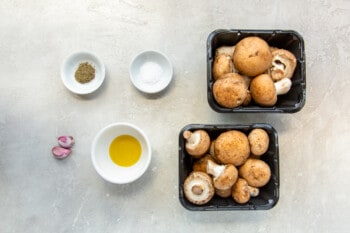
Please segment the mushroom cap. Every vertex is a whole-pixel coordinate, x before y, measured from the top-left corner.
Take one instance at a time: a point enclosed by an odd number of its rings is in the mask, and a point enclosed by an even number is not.
[[[196,161],[194,163],[192,167],[193,171],[199,171],[206,172],[207,170],[207,164],[208,160],[215,161],[215,160],[211,154],[206,154],[206,155],[200,158]]]
[[[262,74],[252,79],[250,86],[250,91],[252,99],[258,104],[264,106],[272,106],[276,104],[277,100],[277,95],[274,83],[269,74]]]
[[[233,71],[233,65],[232,56],[231,56],[224,53],[222,54],[218,54],[220,55],[216,56],[214,61],[212,71],[214,80],[216,80],[220,78],[223,75],[227,73],[229,73]]]
[[[195,158],[199,158],[205,154],[208,150],[210,146],[210,138],[208,134],[205,130],[202,130],[198,129],[200,130],[195,130],[194,132],[188,131],[183,132],[183,136],[186,140],[185,148],[188,154]]]
[[[248,138],[250,146],[250,150],[253,155],[260,156],[264,154],[268,149],[269,145],[269,136],[265,130],[260,128],[255,128],[248,134]]]
[[[217,102],[220,105],[227,108],[233,108],[239,106],[243,103],[246,98],[247,94],[247,87],[244,80],[241,75],[240,75],[236,73],[229,73],[227,74],[226,74],[221,78],[216,81],[215,82],[213,86],[213,94],[214,98]]]
[[[243,74],[250,76],[255,76],[263,73],[271,66],[272,60],[272,56],[269,45],[262,39],[258,37],[253,36],[251,37],[247,37],[238,42],[234,51],[233,57],[234,67],[238,70]]]
[[[238,171],[236,167],[231,164],[224,165],[225,167],[225,168],[223,172],[220,176],[216,177],[213,179],[214,183],[214,187],[217,189],[223,190],[227,189],[231,189],[232,185],[237,181],[238,175]]]
[[[272,64],[270,69],[270,73],[273,80],[274,81],[278,81],[284,78],[288,78],[289,79],[293,77],[294,71],[296,67],[297,62],[295,57],[294,54],[287,50],[283,49],[276,49],[272,51]]]
[[[224,164],[232,164],[236,166],[239,166],[245,162],[249,156],[250,152],[250,148],[247,136],[243,133],[237,130],[230,130],[220,134],[215,141],[214,149],[217,160]]]
[[[189,176],[185,178],[184,185],[184,193],[187,200],[192,203],[198,205],[202,205],[207,203],[211,200],[214,195],[214,188],[212,180],[212,178],[206,173],[198,171],[194,171],[189,174]]]
[[[232,197],[234,200],[235,201],[240,204],[244,204],[248,202],[249,201],[251,196],[250,193],[248,184],[246,180],[241,178],[238,178],[237,182],[233,185],[232,190]]]
[[[250,186],[255,187],[261,187],[265,185],[269,182],[271,176],[271,172],[270,168],[268,164],[262,160],[249,158],[239,169],[239,176],[243,178],[247,181]]]
[[[216,189],[215,187],[215,193],[216,195],[221,197],[224,198],[230,197],[232,194],[232,187],[224,190]]]

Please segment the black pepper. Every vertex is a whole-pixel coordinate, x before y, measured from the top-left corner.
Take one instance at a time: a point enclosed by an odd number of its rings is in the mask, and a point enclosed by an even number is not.
[[[95,75],[95,69],[92,65],[87,62],[83,62],[85,63],[80,63],[78,68],[75,73],[75,78],[77,82],[82,83],[82,84],[87,83],[94,79]]]

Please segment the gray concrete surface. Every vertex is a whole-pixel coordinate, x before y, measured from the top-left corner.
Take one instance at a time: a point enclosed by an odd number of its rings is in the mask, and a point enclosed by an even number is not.
[[[349,193],[350,159],[349,153],[350,127],[350,83],[349,79],[350,67],[350,4],[348,0],[324,1],[202,1],[80,0],[76,1],[4,0],[0,6],[0,232],[223,232],[348,232],[350,209]],[[230,124],[264,122],[272,124],[279,132],[280,154],[280,198],[276,207],[268,211],[208,212],[191,212],[183,208],[178,199],[178,134],[181,128],[189,123]],[[304,36],[306,48],[307,98],[305,107],[296,114],[281,114],[227,115],[214,112],[207,103],[206,88],[206,40],[209,33],[218,28],[257,29],[294,29]],[[101,179],[94,170],[90,158],[90,146],[95,135],[103,126],[116,121],[124,121],[136,124],[148,134],[153,147],[153,157],[150,168],[142,178],[130,185],[112,185]],[[97,93],[84,97],[75,96],[64,87],[60,79],[60,65],[70,53],[81,50],[92,51],[102,59],[106,67],[106,81]],[[143,95],[134,88],[129,80],[128,67],[131,60],[138,52],[150,49],[158,50],[168,55],[174,66],[174,80],[164,93],[154,96]],[[77,139],[71,157],[61,162],[51,156],[51,147],[56,144],[56,137],[63,134],[71,134]]]

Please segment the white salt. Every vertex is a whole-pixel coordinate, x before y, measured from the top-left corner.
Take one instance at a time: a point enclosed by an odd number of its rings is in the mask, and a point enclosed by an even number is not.
[[[139,77],[142,82],[146,84],[154,84],[160,81],[163,73],[163,71],[162,67],[158,64],[154,62],[145,62],[140,68],[140,70]]]

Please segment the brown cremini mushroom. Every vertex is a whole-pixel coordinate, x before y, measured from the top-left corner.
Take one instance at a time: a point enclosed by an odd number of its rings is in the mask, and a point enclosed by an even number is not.
[[[222,76],[227,73],[231,73],[233,70],[233,65],[232,56],[230,56],[226,54],[223,53],[215,57],[212,70],[214,80],[217,80]]]
[[[224,164],[232,164],[236,166],[240,166],[246,161],[249,156],[250,152],[250,148],[247,136],[243,133],[237,130],[230,130],[220,134],[215,141],[214,147],[215,155],[218,161]]]
[[[231,164],[223,165],[219,165],[211,160],[207,160],[207,173],[213,176],[213,180],[215,191],[216,194],[221,197],[229,197],[231,194],[231,189],[233,185],[236,181],[238,177],[238,172],[236,168],[236,167]]]
[[[238,178],[237,182],[233,185],[232,190],[232,197],[234,200],[236,202],[240,204],[244,204],[248,202],[250,199],[251,195],[249,190],[247,181],[241,178]]]
[[[213,94],[214,98],[217,102],[220,105],[227,108],[233,108],[239,106],[243,103],[246,98],[247,94],[247,87],[242,76],[236,73],[229,73],[227,74],[226,74],[221,78],[216,81],[215,82],[213,86]]]
[[[262,39],[258,37],[253,36],[247,37],[238,42],[234,51],[233,56],[234,67],[242,73],[248,76],[255,76],[264,73],[271,66],[272,60],[272,56],[269,45]]]
[[[271,172],[270,168],[268,164],[262,160],[258,159],[249,158],[239,169],[239,176],[243,178],[247,181],[250,186],[259,188],[265,185],[269,182],[271,176]]]
[[[255,128],[248,134],[248,138],[250,146],[250,150],[253,155],[260,156],[264,154],[268,149],[269,145],[269,137],[267,133],[264,129],[259,128]]]
[[[262,74],[258,76],[254,78],[253,78],[250,84],[250,91],[252,99],[258,104],[262,106],[272,106],[276,104],[277,100],[277,95],[275,86],[273,81],[270,76],[270,75],[266,74]]]
[[[246,180],[242,178],[238,178],[236,183],[233,185],[232,190],[232,197],[234,200],[235,201],[240,204],[244,204],[248,202],[249,201],[251,197],[255,197],[259,195],[259,190],[258,188],[249,186]]]
[[[198,205],[202,205],[207,203],[211,200],[215,193],[212,178],[206,173],[198,171],[194,171],[189,174],[189,176],[185,178],[184,185],[184,193],[187,200],[192,203]]]
[[[185,148],[188,154],[195,158],[199,158],[205,154],[208,150],[210,145],[210,138],[208,134],[205,130],[195,130],[194,132],[188,131],[184,131],[183,136],[186,140]]]
[[[215,140],[214,138],[211,142],[209,150],[209,153],[212,157],[213,155],[213,159],[214,157],[216,161],[217,160],[215,154],[214,146],[215,144]]]
[[[274,81],[278,81],[284,78],[288,78],[289,79],[293,77],[294,71],[296,67],[296,58],[293,53],[287,50],[283,49],[276,49],[272,51],[272,64],[270,69],[270,73],[273,80]]]
[[[207,172],[207,164],[208,160],[215,161],[215,160],[211,154],[206,154],[206,155],[202,157],[196,161],[194,162],[192,167],[193,171],[198,171]]]

